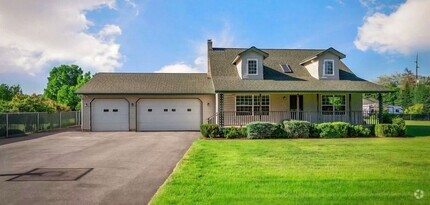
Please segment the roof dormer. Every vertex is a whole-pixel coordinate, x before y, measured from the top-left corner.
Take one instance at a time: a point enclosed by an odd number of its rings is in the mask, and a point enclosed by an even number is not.
[[[263,72],[263,60],[269,56],[269,54],[253,46],[250,48],[245,50],[238,54],[234,60],[233,60],[232,64],[236,66],[239,75],[241,79],[261,80],[264,79]]]
[[[306,68],[311,75],[313,77],[320,80],[339,80],[339,71],[340,59],[346,58],[345,54],[344,54],[331,47],[315,55],[305,59],[299,64]]]

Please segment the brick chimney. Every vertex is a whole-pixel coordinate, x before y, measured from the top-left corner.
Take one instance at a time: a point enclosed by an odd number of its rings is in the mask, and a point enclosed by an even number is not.
[[[208,38],[207,43],[208,50],[212,50],[213,46],[213,43],[211,39],[209,39]]]

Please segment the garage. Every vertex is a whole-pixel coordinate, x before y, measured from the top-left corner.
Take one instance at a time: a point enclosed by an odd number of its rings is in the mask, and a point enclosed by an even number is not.
[[[199,130],[201,122],[202,117],[201,108],[201,101],[198,99],[141,99],[138,101],[137,118],[137,127],[138,131],[151,131],[174,130]]]
[[[94,99],[91,103],[91,131],[129,131],[129,104],[127,100],[123,99]]]

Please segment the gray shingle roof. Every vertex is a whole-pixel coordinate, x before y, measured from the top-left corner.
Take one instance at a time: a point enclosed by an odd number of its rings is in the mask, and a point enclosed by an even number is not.
[[[214,89],[212,81],[208,78],[206,73],[98,73],[88,82],[75,92],[79,94],[214,94]]]
[[[264,80],[241,80],[237,72],[236,67],[232,64],[232,60],[240,53],[247,49],[243,48],[214,48],[208,52],[210,62],[211,74],[216,92],[251,92],[255,91],[260,92],[279,92],[283,91],[290,92],[378,92],[390,92],[387,88],[367,81],[356,76],[346,65],[341,62],[340,67],[339,80],[319,80],[312,77],[305,67],[299,65],[303,60],[316,55],[324,51],[323,49],[260,49],[270,55],[264,61]],[[293,73],[284,73],[279,64],[287,64],[292,68]]]

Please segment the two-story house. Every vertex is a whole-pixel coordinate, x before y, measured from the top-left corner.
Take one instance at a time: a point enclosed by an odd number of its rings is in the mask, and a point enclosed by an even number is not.
[[[333,48],[323,49],[260,49],[255,47],[245,48],[214,48],[212,41],[208,39],[208,73],[98,73],[87,83],[76,92],[82,95],[82,126],[83,130],[102,131],[128,130],[133,131],[164,130],[198,130],[201,123],[217,123],[223,126],[241,126],[253,121],[279,122],[289,119],[305,120],[311,122],[342,121],[358,124],[363,123],[362,93],[377,93],[390,92],[386,88],[367,81],[356,76],[341,60],[347,56]]]

